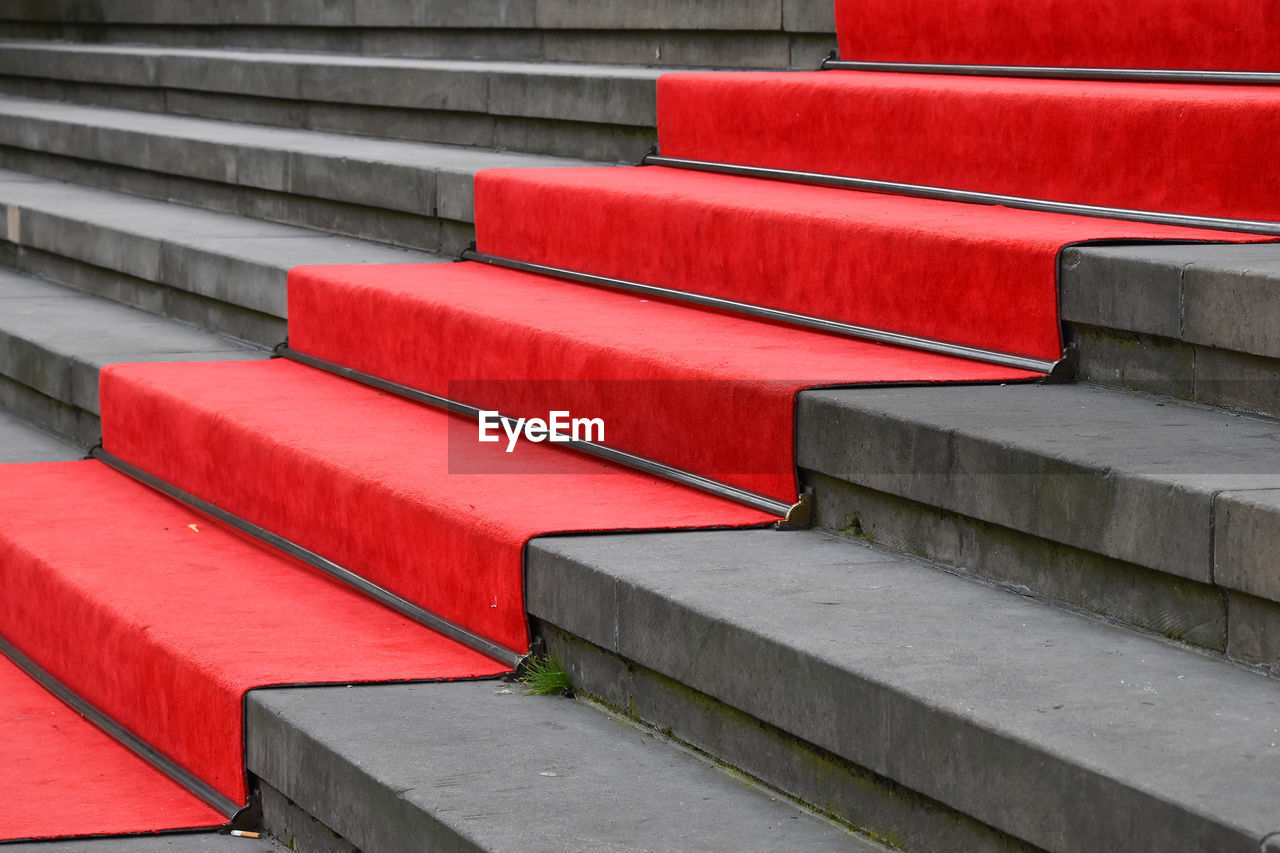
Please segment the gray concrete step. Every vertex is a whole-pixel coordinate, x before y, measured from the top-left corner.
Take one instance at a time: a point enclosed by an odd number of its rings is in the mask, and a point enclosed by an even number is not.
[[[286,797],[365,853],[430,849],[477,851],[741,851],[745,850],[868,851],[883,849],[667,741],[577,700],[523,695],[521,687],[492,682],[253,691],[247,701],[247,763],[264,784],[264,808],[269,828],[283,822],[272,806]]]
[[[805,392],[798,406],[798,463],[817,492],[818,513],[822,526],[885,543],[1184,641],[1280,668],[1280,578],[1269,545],[1280,525],[1280,422],[1132,392],[1087,385],[1061,386],[1019,385]]]
[[[68,442],[62,438],[20,417],[8,406],[0,405],[0,463],[68,461],[84,458],[84,450]],[[3,395],[2,399],[10,396],[6,382],[0,380],[0,391]]]
[[[606,161],[635,161],[653,144],[656,115],[656,80],[662,69],[605,64],[394,58],[336,54],[155,47],[136,45],[77,45],[55,42],[10,40],[0,42],[0,92],[43,99],[80,101],[130,109],[177,113],[293,127],[497,148]]]
[[[51,283],[0,269],[0,372],[12,397],[23,401],[22,410],[27,417],[87,447],[99,440],[98,372],[105,364],[127,362],[263,359],[269,352],[165,318]]]
[[[475,172],[486,168],[595,165],[587,161],[424,143],[379,139],[160,114],[0,97],[0,167],[233,213],[304,226],[429,251],[457,252],[474,238],[473,185]]]
[[[530,545],[527,576],[529,608],[552,653],[564,659],[577,686],[894,844],[896,849],[1097,851],[1253,853],[1276,849],[1280,807],[1280,683],[1245,668],[926,565],[903,555],[820,532],[733,531],[540,538]]]
[[[1280,415],[1280,245],[1155,245],[1071,248],[1064,251],[1061,263],[1061,314],[1079,348],[1083,378],[1240,410]]]
[[[300,264],[443,262],[447,258],[260,220],[67,184],[13,172],[0,172],[0,202],[6,227],[0,236],[0,265],[54,281],[159,315],[171,317],[213,332],[268,347],[285,339],[286,283],[288,269]]]
[[[730,3],[701,0],[661,0],[580,3],[573,0],[487,0],[480,2],[385,0],[376,4],[312,0],[284,3],[246,2],[206,4],[81,2],[8,3],[0,6],[0,36],[95,42],[125,42],[191,46],[236,47],[381,55],[694,65],[759,68],[812,67],[834,46],[833,4],[828,0],[738,0]]]

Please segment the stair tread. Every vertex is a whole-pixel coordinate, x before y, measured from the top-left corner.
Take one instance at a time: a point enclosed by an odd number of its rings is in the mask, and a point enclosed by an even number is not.
[[[1280,422],[1126,391],[1087,385],[869,390],[856,392],[816,391],[802,394],[798,410],[798,464],[804,468],[1183,577],[1271,597],[1280,595],[1272,569],[1252,554],[1224,552],[1219,527],[1226,493],[1280,490]],[[859,458],[868,448],[875,448],[875,456]]]
[[[1028,841],[1049,848],[1083,849],[1255,851],[1280,820],[1280,690],[1274,680],[1164,642],[938,570],[898,554],[820,532],[737,531],[538,539],[528,559],[530,614]],[[672,636],[701,637],[698,643],[672,643]]]
[[[6,812],[0,818],[0,839],[47,838],[54,835],[143,832],[217,826],[224,822],[223,816],[127,749],[63,703],[5,657],[0,654],[0,717],[5,729],[0,748],[6,771],[0,782]]]
[[[53,181],[0,170],[0,205],[8,207],[10,223],[20,222],[18,243],[154,282],[166,284],[282,318],[285,313],[287,271],[300,263],[420,263],[452,260],[439,256],[262,220]],[[201,258],[210,262],[203,269],[198,262]]]
[[[777,0],[751,0],[730,5],[695,3],[628,4],[585,7],[575,0],[478,0],[461,5],[445,0],[426,2],[383,2],[376,5],[326,0],[290,3],[282,8],[242,0],[198,7],[161,3],[136,5],[97,1],[68,7],[65,3],[29,4],[3,9],[4,19],[40,21],[73,21],[203,26],[231,24],[288,27],[438,27],[480,29],[694,29],[795,30],[792,20],[804,12],[822,17],[824,27],[831,28],[829,3],[787,1],[785,13]]]
[[[448,59],[364,56],[344,54],[213,48],[192,48],[130,44],[79,44],[16,39],[0,39],[0,50],[55,52],[67,55],[82,53],[89,54],[152,57],[174,56],[252,62],[266,62],[290,65],[329,65],[352,68],[361,67],[381,67],[483,73],[532,73],[549,76],[595,76],[632,79],[653,80],[673,69],[600,63],[545,62],[521,60],[481,59]]]
[[[401,211],[471,221],[471,180],[479,169],[502,167],[590,166],[591,161],[442,144],[365,137],[202,118],[0,96],[0,140],[2,144],[123,166]]]
[[[621,850],[625,849],[735,851],[757,849],[872,851],[881,849],[647,732],[571,699],[522,695],[522,687],[490,684],[452,684],[368,688],[258,691],[249,699],[249,768],[361,849],[410,849],[423,844],[448,850],[461,836],[485,851]],[[354,811],[326,796],[335,787],[369,805]],[[284,739],[299,746],[286,752],[273,747]],[[396,821],[385,821],[383,809],[395,806]]]
[[[121,362],[266,359],[265,351],[171,320],[54,284],[0,270],[0,372],[60,401],[93,412],[97,412],[97,372],[104,364]]]
[[[60,438],[22,419],[0,407],[0,463],[12,463],[54,461],[68,461],[84,457],[83,451]]]
[[[125,45],[87,45],[26,40],[0,40],[0,74],[96,84],[222,93],[256,97],[588,122],[651,128],[655,121],[656,80],[666,68],[588,63],[385,57],[338,54]]]

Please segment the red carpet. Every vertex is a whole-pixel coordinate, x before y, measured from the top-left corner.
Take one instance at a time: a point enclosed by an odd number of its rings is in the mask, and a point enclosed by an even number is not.
[[[281,683],[463,678],[504,672],[506,667],[416,624],[308,568],[250,542],[99,463],[85,462],[2,466],[0,474],[0,622],[7,639],[76,693],[235,801],[245,801],[242,747],[242,697],[249,688]],[[30,794],[54,814],[68,809],[57,801],[69,793],[52,784]],[[92,818],[93,808],[86,807],[84,821],[55,825],[52,832],[107,831]],[[93,754],[86,750],[84,762],[64,752],[68,774],[94,774]],[[175,819],[208,823],[207,814],[188,809]],[[148,443],[159,447],[162,430],[149,433]]]
[[[544,444],[522,442],[516,453],[506,454],[502,444],[478,444],[475,423],[288,362],[266,362],[115,365],[101,373],[102,419],[106,449],[165,480],[314,551],[420,605],[514,650],[528,648],[522,591],[522,550],[529,537],[547,532],[755,525],[775,520],[772,516]]]
[[[633,169],[534,169],[481,171],[476,180],[477,240],[481,252],[759,304],[877,328],[1052,360],[1062,353],[1057,308],[1057,254],[1063,246],[1080,241],[1130,239],[1227,240],[1233,237],[1219,233],[910,198],[652,167]]]
[[[1280,89],[1273,87],[1067,81],[830,71],[807,73],[716,73],[663,75],[658,88],[659,151],[663,156],[824,173],[1097,205],[1237,218],[1280,220]]]
[[[1266,0],[1022,0],[835,0],[840,58],[847,60],[902,62],[1131,68],[1280,71],[1280,5]]]
[[[315,552],[512,651],[528,648],[522,556],[530,537],[557,532],[761,526],[774,516],[546,444],[479,443],[476,423],[286,361],[115,365],[101,371],[100,393],[105,449],[168,482]],[[245,691],[272,684],[463,678],[498,674],[504,666],[417,625],[303,565],[261,547],[94,462],[0,467],[0,634],[83,697],[235,801],[245,800],[242,708]],[[290,275],[290,341],[296,350],[467,403],[540,418],[557,409],[604,420],[607,444],[791,502],[796,496],[793,409],[797,390],[815,385],[1020,380],[1026,373],[848,340],[476,264],[299,268]],[[1251,237],[654,168],[487,170],[474,185],[479,251],[1045,360],[1061,355],[1056,276],[1060,249],[1081,241],[1250,241]],[[1273,89],[834,73],[668,75],[659,85],[662,154],[1099,204],[1245,218],[1276,218],[1280,105]],[[837,0],[843,59],[1276,70],[1280,6],[1265,0],[1130,0]],[[150,771],[0,661],[1,837],[140,832],[219,823],[222,819]]]
[[[289,279],[290,344],[296,350],[426,391],[519,416],[544,418],[552,408],[603,418],[606,444],[792,503],[797,495],[792,435],[795,392],[822,384],[1015,380],[1033,377],[1026,372],[828,336],[474,263],[294,268]],[[423,329],[432,329],[431,346],[423,346]]]
[[[0,777],[0,840],[39,839],[78,834],[126,834],[221,825],[224,818],[68,708],[5,658],[0,655],[0,767],[5,768]]]

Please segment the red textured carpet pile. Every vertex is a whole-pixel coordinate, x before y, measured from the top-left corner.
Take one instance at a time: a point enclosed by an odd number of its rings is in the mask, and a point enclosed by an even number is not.
[[[1065,67],[1271,71],[1280,70],[1280,6],[1270,0],[1130,0],[944,0],[834,0],[840,57],[846,60],[889,62]]]
[[[762,526],[777,516],[544,442],[481,441],[475,422],[289,361],[115,365],[101,371],[100,396],[105,449],[144,471],[279,535],[516,654],[528,648],[521,555],[530,538],[547,533]],[[797,498],[794,410],[797,392],[813,386],[1028,381],[1034,372],[845,338],[477,263],[298,267],[289,276],[290,345],[296,351],[463,403],[527,419],[562,411],[603,424],[602,443],[789,504]],[[244,799],[243,694],[264,685],[485,677],[507,666],[410,621],[302,564],[236,534],[97,462],[0,467],[0,634],[48,672],[172,760],[238,803]],[[1247,236],[659,168],[490,170],[475,181],[479,251],[1052,362],[1062,354],[1056,280],[1060,249],[1082,241],[1251,240]],[[673,74],[659,82],[659,135],[662,155],[1072,201],[1219,216],[1280,219],[1274,194],[1280,102],[1272,88],[1000,79],[836,71],[817,73]],[[1155,0],[1124,4],[1125,20],[1150,15],[1150,27],[1108,25],[1091,3],[1010,0],[853,0],[837,3],[843,58],[1169,67],[1266,67],[1278,13],[1257,2],[1193,0],[1172,13]],[[0,797],[23,806],[0,820],[0,839],[161,830],[218,823],[219,817],[102,735],[0,660]]]

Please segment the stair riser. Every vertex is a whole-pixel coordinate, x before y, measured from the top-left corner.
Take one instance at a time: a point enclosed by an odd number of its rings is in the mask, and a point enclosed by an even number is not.
[[[101,428],[97,416],[39,393],[29,386],[0,374],[0,408],[27,421],[38,425],[82,447],[87,448],[97,443],[101,435]]]
[[[638,32],[530,30],[439,29],[307,28],[213,26],[201,27],[68,25],[0,22],[0,38],[60,40],[84,43],[140,43],[180,47],[232,47],[248,49],[456,59],[487,58],[527,61],[610,63],[664,66],[769,69],[813,69],[835,46],[834,36],[828,33],[642,31]]]
[[[1079,357],[1077,375],[1080,380],[1182,399],[1210,406],[1276,417],[1280,416],[1280,360],[1191,344],[1173,339],[1089,326],[1068,324],[1066,337],[1076,343]]]
[[[567,29],[625,30],[640,29],[743,30],[832,31],[834,23],[830,0],[739,0],[729,3],[710,3],[693,0],[644,0],[640,2],[602,2],[585,6],[576,0],[474,0],[462,6],[448,0],[391,0],[374,5],[345,0],[301,0],[281,6],[236,0],[196,7],[182,3],[162,2],[123,6],[101,0],[64,0],[60,2],[24,3],[4,10],[4,19],[16,21],[206,26],[228,23],[298,27],[429,27],[562,30]]]

